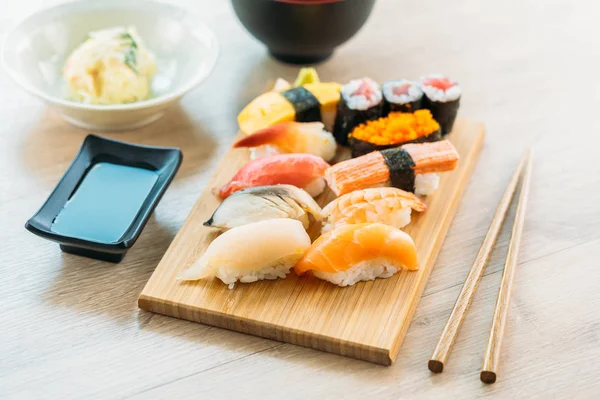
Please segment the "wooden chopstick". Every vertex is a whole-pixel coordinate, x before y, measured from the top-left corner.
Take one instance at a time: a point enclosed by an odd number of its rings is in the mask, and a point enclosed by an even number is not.
[[[428,363],[428,367],[433,373],[438,373],[442,372],[465,316],[490,255],[497,238],[508,209],[515,192],[520,175],[529,153],[526,153],[521,160],[506,189],[495,213],[487,233],[460,292],[452,311],[438,341],[435,349]]]
[[[532,163],[532,155],[530,150],[529,159],[525,170],[518,201],[515,219],[513,224],[511,238],[509,244],[503,273],[489,336],[483,364],[480,376],[481,381],[485,383],[493,383],[496,381],[499,364],[503,335],[508,313],[511,296],[511,292],[518,256],[524,222],[531,177]]]

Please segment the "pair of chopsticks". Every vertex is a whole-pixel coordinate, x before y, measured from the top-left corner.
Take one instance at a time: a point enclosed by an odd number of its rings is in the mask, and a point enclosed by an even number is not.
[[[532,161],[532,151],[528,150],[523,156],[505,191],[486,235],[442,333],[428,364],[428,368],[435,373],[442,372],[465,316],[499,233],[502,224],[517,187],[524,166],[525,170],[521,185],[521,189],[504,267],[503,274],[495,307],[494,314],[480,377],[481,381],[485,383],[494,383],[497,377],[503,334],[506,323],[513,281],[522,233],[531,177]]]

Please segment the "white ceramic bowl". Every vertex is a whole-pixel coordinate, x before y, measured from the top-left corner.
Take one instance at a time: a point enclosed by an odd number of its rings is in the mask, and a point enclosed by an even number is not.
[[[2,52],[2,60],[5,68],[12,78],[27,91],[38,97],[57,110],[68,121],[77,126],[96,131],[115,131],[135,129],[155,121],[163,115],[165,108],[176,102],[186,93],[203,81],[214,67],[218,54],[217,40],[212,32],[199,20],[183,9],[173,6],[145,0],[87,0],[63,4],[37,13],[24,20],[7,35]],[[93,105],[74,102],[66,99],[66,85],[61,72],[65,60],[75,47],[82,43],[89,31],[113,26],[135,26],[146,45],[156,56],[158,69],[152,83],[153,97],[141,102],[117,105]]]

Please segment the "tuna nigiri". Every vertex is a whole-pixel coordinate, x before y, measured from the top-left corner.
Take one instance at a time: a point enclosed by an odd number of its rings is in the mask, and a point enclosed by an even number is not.
[[[197,280],[213,277],[217,277],[231,289],[237,281],[247,283],[265,279],[285,278],[291,269],[310,246],[311,242],[308,235],[299,221],[290,219],[273,219],[253,223],[228,230],[213,240],[202,256],[189,268],[179,275],[178,280]]]
[[[323,175],[325,171],[329,166],[322,158],[308,154],[280,154],[260,158],[249,162],[239,170],[229,182],[218,190],[218,195],[223,199],[235,192],[251,187],[281,184],[290,184],[306,190],[312,196],[316,196],[324,190],[325,186]]]
[[[390,277],[401,269],[417,270],[418,266],[416,248],[412,238],[404,232],[390,226],[378,223],[363,223],[365,224],[344,225],[324,234],[317,239],[294,267],[296,274],[302,275],[311,270],[314,276],[340,286],[353,285],[358,282]]]
[[[411,222],[411,209],[423,213],[426,209],[426,204],[414,194],[397,188],[385,187],[383,188],[372,188],[354,191],[335,199],[322,210],[323,222],[322,233],[343,225],[370,222],[378,222],[398,228],[402,228]]]
[[[239,140],[233,146],[234,148],[247,147],[251,148],[251,158],[257,158],[269,152],[270,148],[273,147],[276,153],[307,153],[322,157],[325,161],[329,161],[334,158],[336,150],[336,143],[333,135],[325,130],[323,123],[319,122],[302,123],[300,122],[284,122],[263,129]]]
[[[296,219],[303,223],[304,228],[308,228],[309,222],[308,214],[312,215],[315,220],[321,221],[321,208],[306,191],[291,185],[274,185],[270,186],[261,186],[242,190],[227,197],[219,206],[208,221],[203,225],[223,229],[229,229],[263,220],[278,218],[287,218]]]

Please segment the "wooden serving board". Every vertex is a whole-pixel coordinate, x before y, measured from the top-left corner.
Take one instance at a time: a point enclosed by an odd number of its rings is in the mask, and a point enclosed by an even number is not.
[[[420,266],[419,271],[403,271],[390,278],[358,283],[354,286],[342,288],[311,277],[299,278],[292,273],[284,280],[262,281],[248,284],[238,283],[231,290],[218,279],[189,282],[176,282],[176,276],[196,260],[216,236],[215,231],[202,225],[220,203],[211,191],[228,181],[248,159],[247,150],[241,149],[228,152],[143,290],[138,301],[139,307],[149,311],[313,348],[389,366],[395,360],[420,298],[482,147],[484,136],[484,124],[462,120],[456,122],[454,131],[449,137],[461,156],[458,168],[453,172],[443,174],[439,189],[426,199],[429,208],[424,214],[413,213],[413,222],[405,229],[417,243]],[[335,196],[327,190],[318,200],[323,206]],[[310,236],[317,237],[319,227],[312,227]]]

